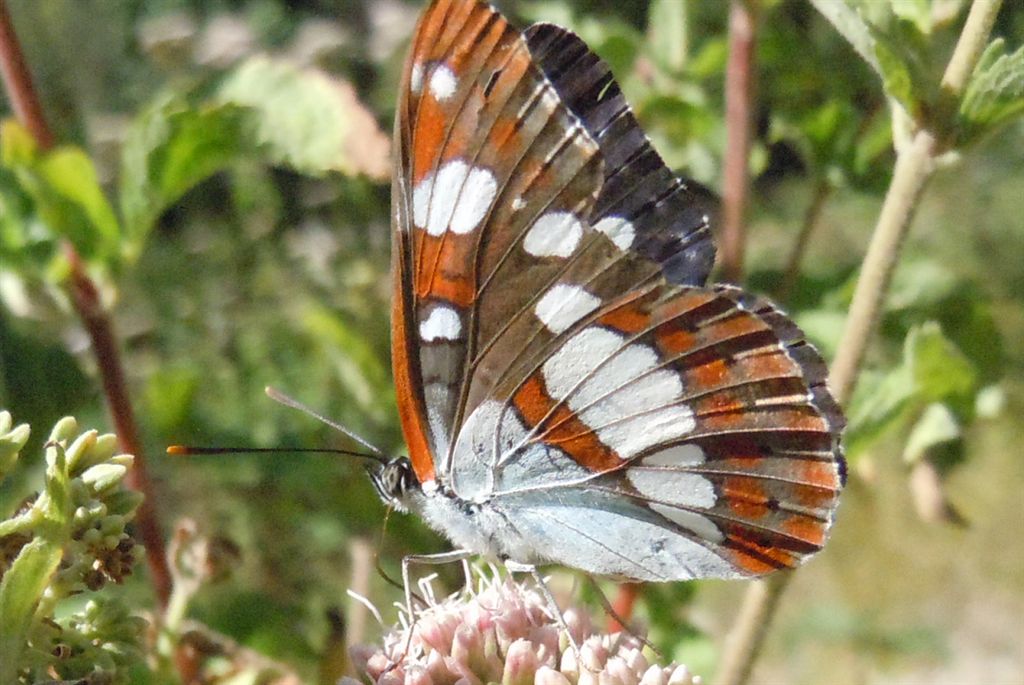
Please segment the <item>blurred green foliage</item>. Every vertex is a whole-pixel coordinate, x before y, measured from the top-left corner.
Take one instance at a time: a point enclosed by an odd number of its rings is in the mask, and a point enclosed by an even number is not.
[[[401,58],[419,7],[400,0],[328,2],[141,0],[129,3],[9,2],[61,147],[42,152],[20,126],[7,119],[0,128],[0,404],[38,426],[73,411],[96,425],[104,421],[94,359],[68,301],[62,240],[75,244],[114,319],[168,530],[180,516],[200,521],[204,534],[229,536],[243,552],[231,582],[196,588],[189,614],[245,645],[310,675],[329,629],[324,611],[345,603],[354,540],[369,539],[392,576],[405,553],[440,550],[444,543],[408,517],[393,517],[379,546],[383,510],[357,465],[317,456],[242,456],[172,459],[161,456],[167,443],[249,446],[351,446],[347,439],[302,415],[268,402],[262,388],[276,385],[392,453],[402,452],[389,367],[389,224],[387,140]],[[933,460],[946,475],[981,456],[969,444],[1004,405],[1022,406],[1024,252],[1019,210],[1024,82],[1024,12],[1008,3],[962,100],[950,109],[938,82],[963,18],[964,2],[778,1],[760,3],[756,132],[750,162],[754,188],[749,269],[752,287],[772,293],[787,276],[785,261],[816,192],[828,199],[786,304],[828,357],[837,347],[864,246],[891,174],[892,146],[914,124],[941,122],[951,151],[968,156],[921,217],[889,298],[877,343],[850,409],[847,447],[855,468],[902,453],[907,462]],[[638,116],[668,164],[709,187],[717,186],[725,140],[723,108],[727,3],[663,0],[591,3],[584,0],[509,0],[501,8],[527,21],[556,21],[574,29],[611,64]],[[690,613],[704,586],[649,587],[639,612],[653,623],[653,636],[683,662],[713,666],[716,648]],[[860,650],[899,642],[898,653],[941,652],[932,633],[882,627],[853,611],[811,613],[795,631],[816,632]],[[7,516],[33,488],[46,464],[24,458],[0,490],[0,512]],[[384,607],[395,592],[375,576],[369,592]],[[126,588],[133,602],[149,602],[143,582]],[[458,569],[440,569],[454,587]]]

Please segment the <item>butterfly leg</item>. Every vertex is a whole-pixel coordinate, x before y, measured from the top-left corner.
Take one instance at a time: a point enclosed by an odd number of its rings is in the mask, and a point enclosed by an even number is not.
[[[542,576],[535,565],[518,563],[511,560],[504,560],[505,567],[511,573],[529,573],[533,578],[539,590],[547,603],[548,607],[560,629],[565,632],[577,662],[581,668],[586,668],[582,661],[580,648],[571,632],[560,608]]]
[[[622,627],[623,632],[639,641],[640,643],[649,648],[659,657],[664,658],[665,655],[652,643],[644,636],[640,634],[616,611],[601,588],[598,582],[592,576],[586,575],[586,578],[595,592],[599,601],[604,611]]]
[[[402,577],[406,609],[410,622],[402,650],[385,671],[386,673],[396,667],[401,660],[405,658],[409,650],[417,621],[417,617],[414,611],[410,574],[410,568],[413,564],[428,565],[441,565],[456,562],[466,562],[473,554],[467,550],[455,550],[447,552],[425,555],[406,555],[402,561]]]

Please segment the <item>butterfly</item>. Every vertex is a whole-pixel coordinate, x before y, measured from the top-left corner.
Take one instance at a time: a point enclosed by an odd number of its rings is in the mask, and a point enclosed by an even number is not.
[[[640,128],[607,66],[572,32],[548,23],[519,31],[482,0],[433,0],[419,19],[402,77],[394,130],[392,356],[399,412],[409,454],[370,471],[384,502],[415,514],[454,543],[448,558],[482,554],[523,570],[551,562],[595,575],[642,581],[753,577],[797,565],[824,545],[845,478],[840,442],[845,419],[826,386],[826,365],[795,324],[772,304],[729,285],[706,285],[715,255],[708,218],[686,183],[669,170]]]

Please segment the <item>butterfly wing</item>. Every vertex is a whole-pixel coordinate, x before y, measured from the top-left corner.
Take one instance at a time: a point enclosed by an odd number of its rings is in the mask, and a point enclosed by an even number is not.
[[[476,0],[435,0],[422,15],[405,68],[395,133],[399,157],[394,184],[394,260],[393,363],[402,421],[417,477],[424,483],[449,471],[451,439],[471,405],[470,380],[477,380],[477,393],[486,395],[492,357],[480,366],[484,351],[502,347],[505,322],[525,307],[539,283],[554,281],[565,265],[515,248],[525,242],[535,254],[563,252],[584,239],[582,223],[572,218],[590,215],[603,177],[597,145],[560,101],[552,86],[531,58],[526,41],[492,7]],[[541,232],[529,231],[540,218],[569,230],[554,244]]]
[[[841,484],[840,412],[826,390],[824,365],[796,327],[773,307],[728,287],[704,288],[714,255],[705,212],[683,183],[669,172],[637,125],[608,69],[576,36],[556,26],[538,25],[519,35],[489,6],[477,0],[435,0],[422,18],[407,65],[395,131],[400,157],[396,181],[394,361],[403,425],[420,483],[438,478],[462,498],[489,502],[506,516],[525,552],[596,573],[648,579],[752,575],[794,565],[823,544]]]

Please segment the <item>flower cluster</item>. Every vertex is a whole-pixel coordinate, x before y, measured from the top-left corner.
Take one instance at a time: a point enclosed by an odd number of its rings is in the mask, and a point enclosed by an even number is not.
[[[358,646],[351,651],[357,671],[376,685],[429,685],[498,682],[511,685],[695,685],[701,681],[682,665],[659,666],[648,661],[639,638],[623,633],[599,633],[583,608],[570,607],[562,612],[569,631],[579,648],[578,656],[539,592],[509,580],[483,580],[473,596],[455,596],[442,601],[429,601],[429,607],[418,612],[410,628],[409,617],[403,615],[403,625],[386,636],[383,647]],[[354,685],[356,681],[343,678],[343,685]]]
[[[115,435],[100,435],[95,431],[80,431],[76,421],[69,417],[57,422],[46,445],[46,470],[43,491],[25,500],[12,517],[0,522],[0,605],[6,612],[1,618],[9,629],[6,655],[0,667],[0,682],[30,682],[56,674],[65,678],[91,677],[90,682],[117,682],[127,676],[118,667],[139,660],[138,646],[147,622],[129,615],[121,604],[98,597],[89,600],[82,611],[57,619],[59,602],[70,596],[100,589],[109,582],[121,583],[132,571],[141,549],[125,530],[141,501],[141,495],[124,488],[123,480],[134,458],[118,453]],[[10,413],[0,411],[0,480],[12,469],[29,436],[28,425],[13,427]]]

